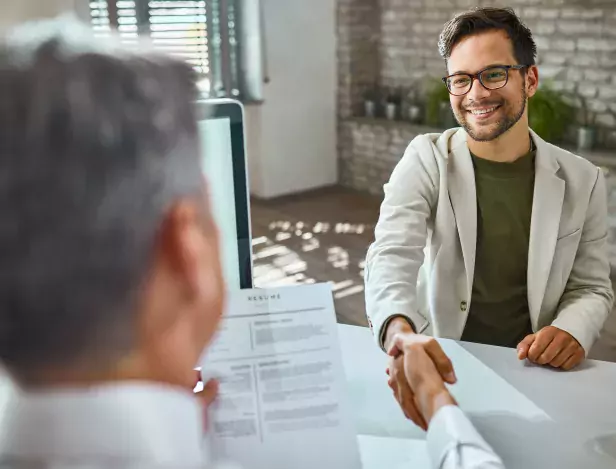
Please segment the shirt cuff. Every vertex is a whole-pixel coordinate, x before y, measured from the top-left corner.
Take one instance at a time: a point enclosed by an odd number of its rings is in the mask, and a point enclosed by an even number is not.
[[[404,315],[400,314],[396,314],[391,316],[386,319],[381,328],[380,336],[378,339],[379,344],[382,350],[387,353],[384,346],[385,344],[385,340],[387,329],[389,325],[392,320],[399,317],[405,319],[409,324],[412,328],[414,332],[417,332],[415,325],[412,320],[408,317]]]
[[[453,453],[461,452],[466,448],[471,448],[482,453],[490,459],[500,461],[491,448],[479,434],[468,418],[458,406],[450,405],[440,408],[433,417],[430,423],[427,436],[428,450],[434,467],[439,468],[443,467],[449,457],[453,457]]]

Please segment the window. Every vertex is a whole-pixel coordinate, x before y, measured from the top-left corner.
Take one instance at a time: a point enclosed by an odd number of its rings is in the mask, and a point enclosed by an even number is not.
[[[239,0],[210,0],[194,1],[172,0],[157,1],[151,0],[126,0],[122,1],[101,0],[90,2],[90,13],[92,26],[98,37],[109,37],[112,29],[117,29],[121,39],[127,46],[136,45],[139,37],[148,37],[156,48],[181,58],[190,63],[203,78],[200,84],[205,93],[212,97],[241,97],[239,73],[238,22]]]

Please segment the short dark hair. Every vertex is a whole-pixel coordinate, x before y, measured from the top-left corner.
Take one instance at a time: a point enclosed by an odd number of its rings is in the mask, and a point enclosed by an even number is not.
[[[198,97],[196,75],[186,63],[152,52],[115,49],[94,39],[87,25],[52,23],[20,28],[0,45],[0,261],[0,360],[18,380],[33,383],[40,371],[50,369],[78,369],[112,365],[135,347],[136,309],[139,293],[153,260],[153,249],[165,213],[178,198],[193,197],[202,201],[203,181],[194,104]],[[40,41],[40,36],[47,27],[57,31]]]
[[[483,32],[493,30],[505,31],[511,41],[515,57],[520,65],[535,65],[537,52],[537,48],[530,29],[524,25],[512,8],[500,8],[480,7],[457,15],[446,24],[440,36],[438,45],[440,54],[447,61],[450,57],[453,49],[463,38]]]

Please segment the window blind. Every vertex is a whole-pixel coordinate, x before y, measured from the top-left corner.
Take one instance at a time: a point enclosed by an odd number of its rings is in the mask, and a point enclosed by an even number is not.
[[[239,15],[238,0],[96,0],[90,2],[91,23],[96,35],[102,38],[109,37],[112,30],[117,30],[122,42],[129,47],[137,45],[140,37],[148,37],[155,48],[180,58],[191,64],[202,77],[202,88],[209,96],[216,97],[226,96],[233,97],[240,97],[239,58],[239,49],[237,28]]]

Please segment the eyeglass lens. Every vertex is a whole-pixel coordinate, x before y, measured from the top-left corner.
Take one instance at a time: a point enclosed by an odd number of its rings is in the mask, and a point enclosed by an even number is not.
[[[508,72],[506,68],[500,67],[495,67],[483,71],[479,77],[481,82],[487,89],[492,90],[498,89],[503,87],[506,85],[508,77]],[[452,94],[457,95],[465,94],[471,89],[473,78],[469,75],[461,74],[447,78],[447,85]]]

